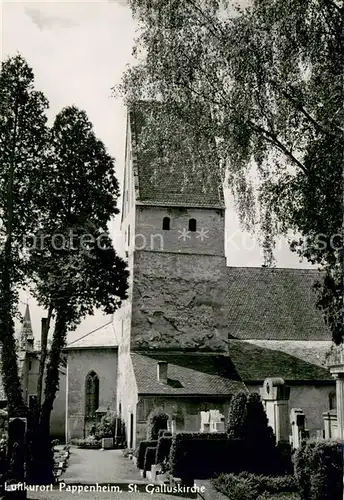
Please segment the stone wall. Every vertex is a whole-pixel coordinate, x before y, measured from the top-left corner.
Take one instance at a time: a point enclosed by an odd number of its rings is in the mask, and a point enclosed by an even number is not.
[[[311,433],[324,428],[323,413],[330,410],[329,401],[330,393],[335,390],[335,383],[330,382],[327,384],[298,384],[294,383],[290,386],[289,413],[292,408],[300,408],[303,410],[306,417],[306,427]],[[261,385],[246,384],[250,392],[259,392]]]
[[[140,252],[135,251],[134,262],[133,310],[132,316],[131,335],[132,348],[163,347],[179,349],[187,347],[226,350],[226,345],[221,341],[228,328],[222,305],[223,286],[220,286],[223,274],[226,270],[224,257],[217,257],[202,255],[196,257],[192,255],[167,253]]]
[[[85,407],[85,382],[87,374],[91,371],[95,371],[99,378],[99,406],[116,410],[117,367],[118,363],[117,348],[113,349],[103,347],[99,349],[86,348],[82,349],[68,350],[67,388],[68,408],[67,420],[68,436],[68,440],[72,438],[84,438]]]
[[[163,251],[192,254],[202,254],[224,256],[224,236],[225,232],[224,219],[224,210],[209,209],[183,208],[168,208],[158,207],[138,206],[136,209],[136,225],[135,246],[137,250],[156,251]],[[183,231],[187,231],[190,218],[196,220],[196,232],[191,232],[183,233]],[[170,217],[170,230],[162,230],[163,217]]]

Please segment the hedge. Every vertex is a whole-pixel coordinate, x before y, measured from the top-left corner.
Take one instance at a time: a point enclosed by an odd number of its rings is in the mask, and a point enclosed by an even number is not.
[[[240,440],[228,440],[225,433],[181,433],[173,436],[170,453],[170,471],[173,476],[183,479],[207,479],[222,472],[239,472],[243,470],[242,443]]]
[[[159,438],[157,447],[156,456],[156,463],[158,464],[162,464],[168,460],[171,448],[172,440],[172,436],[163,436]]]
[[[222,474],[212,481],[216,489],[225,495],[231,500],[257,500],[261,495],[268,494],[270,495],[282,493],[298,492],[297,484],[294,476],[290,475],[273,477],[251,474],[251,473],[244,472],[237,474]]]
[[[144,466],[144,472],[150,471],[151,470],[151,466],[155,464],[156,452],[157,448],[153,446],[148,446],[146,449],[145,453]]]
[[[337,442],[331,441],[311,441],[306,443],[296,450],[294,457],[295,475],[298,483],[300,495],[302,500],[343,500],[343,445]]]
[[[157,447],[158,442],[157,440],[151,441],[141,441],[139,445],[138,453],[137,458],[137,467],[142,470],[144,469],[145,457],[146,449],[149,447]]]

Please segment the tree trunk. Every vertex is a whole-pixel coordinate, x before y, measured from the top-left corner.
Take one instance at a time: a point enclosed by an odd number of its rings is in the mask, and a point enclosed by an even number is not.
[[[50,429],[50,418],[59,384],[59,368],[62,350],[65,344],[67,329],[65,315],[57,310],[56,321],[53,338],[45,380],[44,401],[40,410],[38,426],[37,426],[32,440],[33,448],[33,458],[34,462],[32,470],[31,481],[35,484],[50,484],[54,482],[53,468],[54,464],[53,459],[53,452],[51,444]]]
[[[52,306],[49,307],[48,314],[46,324],[45,324],[41,334],[41,348],[39,370],[37,382],[37,410],[40,411],[42,402],[42,391],[43,381],[45,366],[47,355],[47,343],[49,328],[53,310]]]

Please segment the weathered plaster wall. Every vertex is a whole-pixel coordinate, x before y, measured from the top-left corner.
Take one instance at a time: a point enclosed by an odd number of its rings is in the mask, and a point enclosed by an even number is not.
[[[222,339],[228,329],[222,295],[224,291],[222,276],[225,271],[225,258],[205,255],[197,256],[182,254],[166,253],[140,252],[136,251],[134,267],[133,307],[131,337],[133,348],[155,347],[182,348],[189,347],[219,350],[227,348]]]
[[[335,390],[335,383],[332,384],[316,385],[307,384],[291,385],[289,404],[289,413],[292,408],[300,408],[303,410],[306,417],[306,427],[313,434],[318,430],[323,430],[324,428],[323,413],[329,411],[329,394]],[[250,392],[259,392],[261,385],[246,384]]]
[[[224,210],[211,209],[147,207],[138,206],[136,209],[136,223],[135,246],[137,250],[161,251],[215,255],[224,256]],[[188,230],[190,219],[196,219],[196,232],[192,232],[182,233]],[[170,217],[170,230],[162,230],[163,217]]]
[[[67,359],[68,367],[68,413],[67,417],[68,435],[68,439],[75,438],[84,438],[85,400],[85,382],[87,374],[91,371],[95,371],[99,378],[99,406],[116,410],[116,397],[118,356],[117,349],[109,349],[105,348],[97,349],[85,349],[69,350]]]

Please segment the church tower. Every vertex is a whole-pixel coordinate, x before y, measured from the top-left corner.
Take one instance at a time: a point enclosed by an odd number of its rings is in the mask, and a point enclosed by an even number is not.
[[[28,304],[26,304],[26,307],[24,316],[22,324],[22,327],[20,335],[20,349],[24,351],[33,351],[34,347],[34,337],[33,333],[31,320],[30,309]]]
[[[157,104],[139,102],[129,108],[127,122],[127,136],[122,215],[122,234],[124,238],[124,247],[131,272],[130,300],[130,322],[124,336],[131,339],[131,350],[152,348],[163,349],[192,349],[225,348],[215,324],[217,313],[216,283],[226,271],[224,246],[225,226],[225,208],[223,190],[218,165],[213,163],[197,164],[185,148],[181,137],[179,154],[168,164],[162,159],[160,146],[143,147],[145,126],[149,120],[154,119],[154,108]],[[175,134],[180,133],[177,120],[174,124]],[[156,126],[161,127],[157,118]]]

